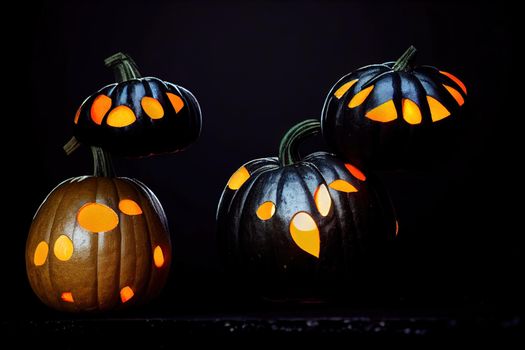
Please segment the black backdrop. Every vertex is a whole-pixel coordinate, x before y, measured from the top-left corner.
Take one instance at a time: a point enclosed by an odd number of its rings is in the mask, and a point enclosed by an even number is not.
[[[145,75],[153,75],[189,88],[197,96],[203,111],[203,131],[199,141],[183,153],[141,160],[116,159],[117,173],[142,180],[160,197],[170,221],[175,260],[166,290],[150,308],[174,315],[189,304],[205,312],[228,298],[228,286],[221,282],[215,245],[215,210],[221,191],[233,171],[252,158],[275,155],[280,138],[291,125],[305,118],[319,116],[325,94],[340,76],[363,65],[395,59],[412,43],[418,48],[418,62],[437,66],[458,75],[469,86],[469,122],[456,151],[424,169],[381,173],[397,208],[401,227],[392,262],[394,273],[384,295],[395,295],[396,307],[420,307],[453,306],[477,308],[480,304],[498,309],[513,309],[519,299],[523,274],[517,265],[522,253],[522,230],[511,219],[519,211],[510,202],[512,148],[505,140],[512,108],[505,103],[511,85],[512,41],[510,8],[496,4],[459,4],[454,2],[308,1],[229,1],[225,2],[199,1],[130,1],[97,2],[73,1],[36,4],[27,14],[31,36],[25,44],[31,62],[24,103],[31,111],[24,125],[26,150],[14,156],[24,165],[12,181],[24,189],[16,205],[21,217],[10,230],[15,243],[4,251],[15,288],[5,288],[7,308],[20,317],[47,317],[52,314],[32,293],[25,276],[24,253],[25,241],[33,214],[48,192],[63,179],[91,172],[90,153],[85,147],[68,158],[61,149],[71,135],[73,115],[83,99],[113,79],[112,73],[104,68],[102,59],[120,50],[132,55]],[[309,144],[311,149],[325,147],[320,139]]]

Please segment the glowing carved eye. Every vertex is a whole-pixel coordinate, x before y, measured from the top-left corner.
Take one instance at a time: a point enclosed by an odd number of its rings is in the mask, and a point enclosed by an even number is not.
[[[371,86],[366,88],[361,91],[354,96],[351,100],[348,105],[351,109],[357,107],[363,103],[372,91],[374,87],[374,85]]]
[[[359,79],[354,79],[356,80],[353,80],[344,84],[335,91],[334,96],[338,99],[339,99],[355,84],[358,80]]]
[[[74,250],[73,241],[72,243],[71,239],[64,235],[60,235],[57,239],[54,245],[54,253],[57,258],[62,261],[66,261],[70,259],[73,254]]]
[[[124,303],[130,300],[134,295],[134,293],[132,289],[128,286],[125,287],[120,290],[121,301]]]
[[[321,184],[316,190],[314,194],[314,201],[319,212],[322,216],[327,216],[330,210],[331,206],[331,198],[329,194],[328,190],[324,184]]]
[[[111,107],[113,101],[107,96],[102,94],[96,97],[92,104],[90,113],[92,121],[100,126],[104,117]]]
[[[366,179],[366,177],[359,169],[352,165],[348,163],[345,163],[345,166],[348,171],[355,177],[361,181],[365,181]]]
[[[388,101],[374,108],[366,113],[366,117],[372,120],[382,122],[387,122],[395,120],[397,117],[397,112],[394,104],[392,100],[388,100]]]
[[[177,113],[184,107],[184,103],[181,97],[178,96],[172,93],[167,93],[167,95],[170,101],[176,112]]]
[[[411,100],[409,99],[403,99],[402,102],[402,107],[403,117],[406,122],[413,125],[416,124],[420,124],[422,120],[422,116],[419,108],[417,104]]]
[[[154,98],[145,96],[146,97],[143,97],[141,101],[141,105],[146,114],[152,119],[159,119],[163,117],[164,115],[164,111],[162,106],[158,100]]]
[[[47,243],[43,241],[41,241],[37,246],[37,247],[34,254],[34,262],[35,266],[42,266],[45,262],[47,258],[49,247]]]
[[[449,116],[450,112],[437,100],[431,96],[427,96],[427,99],[431,113],[431,117],[433,122],[435,122],[443,119]]]
[[[295,214],[290,223],[290,231],[292,238],[299,248],[318,258],[320,251],[320,237],[318,228],[313,218],[307,212],[300,212]]]
[[[163,266],[164,264],[164,257],[163,252],[160,246],[156,246],[156,247],[154,250],[154,263],[157,268],[159,268]]]
[[[467,94],[467,90],[465,84],[459,79],[455,76],[450,73],[442,71],[439,72],[452,80],[462,89],[465,94]]]
[[[353,185],[346,181],[341,179],[338,179],[329,184],[329,187],[337,191],[349,193],[354,192],[358,192],[357,188],[353,186]]]
[[[77,124],[78,124],[79,119],[81,111],[81,108],[79,107],[75,115],[74,119],[74,123]]]
[[[124,199],[119,202],[119,208],[123,213],[131,216],[134,215],[139,215],[143,213],[142,209],[140,207],[135,201],[128,199]]]
[[[78,210],[77,219],[81,227],[88,231],[95,232],[93,233],[110,231],[117,226],[119,222],[118,215],[112,209],[105,205],[98,203],[87,203]]]
[[[238,189],[249,179],[250,175],[247,169],[243,166],[244,167],[239,168],[230,178],[227,185],[231,190],[236,190]]]
[[[455,89],[449,86],[443,84],[443,85],[447,90],[450,93],[460,106],[462,106],[464,103],[464,99],[462,95]]]
[[[108,116],[107,120],[107,124],[114,127],[124,127],[130,125],[136,121],[136,117],[133,111],[129,107],[125,106],[118,106],[112,110]]]
[[[70,292],[63,292],[61,295],[61,300],[65,302],[74,303],[74,299],[72,293]]]
[[[268,201],[261,204],[256,211],[256,216],[257,214],[258,218],[264,221],[270,219],[274,214],[276,210],[275,207],[274,203],[270,201]]]

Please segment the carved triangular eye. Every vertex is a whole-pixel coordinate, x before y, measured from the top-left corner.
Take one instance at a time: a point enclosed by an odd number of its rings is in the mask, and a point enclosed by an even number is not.
[[[366,117],[372,120],[382,122],[388,122],[397,119],[397,112],[394,104],[392,100],[389,100],[384,103],[374,108],[366,113]]]
[[[307,212],[300,212],[295,214],[290,223],[290,231],[292,238],[299,248],[318,258],[320,251],[320,239],[319,230],[313,218]]]
[[[450,113],[446,107],[441,104],[438,100],[430,96],[427,96],[427,99],[431,113],[431,117],[433,122],[435,122],[443,119],[449,116],[451,114]]]

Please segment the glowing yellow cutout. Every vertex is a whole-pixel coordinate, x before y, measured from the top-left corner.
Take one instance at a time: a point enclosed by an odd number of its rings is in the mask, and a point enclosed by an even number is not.
[[[70,259],[73,254],[74,250],[73,241],[72,243],[71,239],[64,235],[60,235],[57,239],[54,245],[54,253],[57,258],[62,261],[66,261]]]
[[[111,107],[113,101],[107,96],[102,94],[96,97],[92,104],[90,112],[91,118],[95,124],[101,125],[104,117]]]
[[[132,289],[128,286],[125,287],[120,290],[121,301],[124,303],[130,300],[134,295],[134,293]]]
[[[338,179],[329,184],[329,187],[335,190],[348,193],[354,192],[358,192],[357,188],[353,186],[353,185],[346,181],[341,179]]]
[[[127,106],[122,105],[113,109],[108,116],[107,120],[107,124],[114,127],[124,127],[130,125],[136,121],[136,117],[133,111]]]
[[[351,81],[344,84],[335,91],[334,96],[338,99],[339,99],[355,84],[358,80],[359,79],[355,79]]]
[[[154,263],[157,268],[159,268],[163,266],[164,264],[164,257],[163,252],[160,246],[156,246],[154,250],[154,256],[153,254],[154,259]]]
[[[72,293],[70,292],[63,292],[61,295],[61,300],[65,302],[74,303],[74,299]]]
[[[139,215],[143,213],[141,208],[140,207],[135,201],[128,199],[124,199],[119,202],[119,208],[124,214],[131,215]]]
[[[290,232],[293,240],[301,249],[318,258],[320,253],[320,239],[319,230],[313,218],[307,212],[298,212],[292,219],[290,225]]]
[[[392,100],[389,100],[384,103],[374,108],[366,113],[366,117],[372,120],[382,122],[389,122],[395,120],[397,117],[397,112],[394,104]]]
[[[419,108],[417,104],[413,101],[409,99],[403,99],[402,102],[402,107],[403,117],[406,122],[413,125],[418,124],[420,124],[422,120],[422,116]]]
[[[75,115],[74,119],[74,123],[77,124],[78,124],[79,118],[80,116],[81,108],[79,107]]]
[[[350,173],[355,177],[361,181],[365,181],[366,179],[366,177],[359,169],[352,165],[348,163],[345,163],[345,166]]]
[[[354,96],[351,100],[348,105],[351,109],[357,107],[363,103],[372,91],[374,87],[374,85],[371,86],[366,88],[362,90]]]
[[[77,215],[77,220],[81,227],[94,233],[110,231],[118,225],[119,221],[118,215],[112,209],[105,205],[98,203],[88,203],[81,207]]]
[[[164,111],[162,106],[158,100],[154,98],[145,96],[146,97],[143,97],[141,101],[141,105],[146,114],[152,119],[159,119],[163,117],[164,115]]]
[[[443,84],[443,85],[447,90],[450,93],[460,106],[462,106],[464,103],[464,99],[460,92],[453,88],[449,86]]]
[[[464,83],[459,79],[455,76],[450,73],[442,71],[439,72],[452,80],[462,89],[465,94],[467,94],[467,89]]]
[[[332,201],[327,188],[324,184],[321,184],[316,190],[314,194],[314,201],[319,212],[322,216],[327,216],[330,210]]]
[[[184,103],[182,99],[182,98],[172,93],[167,93],[167,95],[177,114],[184,106]]]
[[[276,210],[274,203],[270,201],[266,201],[260,205],[256,211],[256,216],[257,214],[258,218],[264,221],[270,219],[274,214]]]
[[[49,248],[48,244],[45,241],[41,241],[37,246],[34,255],[34,264],[37,266],[41,266],[45,263],[48,254]]]
[[[435,122],[443,119],[449,116],[450,112],[437,100],[431,96],[427,96],[427,99],[431,113],[431,117],[433,122]]]
[[[236,190],[238,189],[249,179],[250,175],[247,169],[243,166],[244,167],[239,168],[230,178],[227,185],[231,190]]]

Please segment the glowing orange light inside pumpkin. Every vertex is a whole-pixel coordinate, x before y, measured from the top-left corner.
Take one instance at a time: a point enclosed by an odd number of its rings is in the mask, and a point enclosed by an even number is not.
[[[74,299],[72,293],[70,292],[63,292],[61,295],[61,300],[65,302],[74,303]]]
[[[132,298],[133,298],[134,294],[133,290],[128,286],[125,286],[127,287],[122,288],[120,292],[121,301],[124,303],[128,301]]]
[[[110,231],[118,225],[119,221],[117,213],[112,209],[105,205],[98,203],[87,203],[79,209],[77,216],[78,222],[83,229],[96,233],[99,232],[105,232]]]
[[[467,89],[464,83],[458,78],[452,74],[444,71],[440,71],[440,73],[446,76],[452,80],[462,89],[465,94],[467,94]]]
[[[321,184],[316,190],[314,194],[314,201],[319,212],[322,216],[327,216],[330,210],[332,201],[327,188],[324,184]]]
[[[374,87],[374,85],[372,85],[362,90],[355,95],[351,100],[348,105],[351,109],[357,107],[363,103],[372,91]]]
[[[79,124],[78,123],[81,111],[81,108],[79,107],[75,114],[74,121],[75,124]]]
[[[397,236],[399,231],[399,225],[397,219],[395,222],[396,226],[395,227],[395,236]]]
[[[140,207],[135,201],[128,199],[124,199],[120,201],[118,206],[119,206],[120,211],[127,215],[139,215],[143,213],[142,209]]]
[[[339,99],[355,84],[358,80],[359,79],[355,79],[351,81],[344,84],[335,91],[334,96],[338,99]]]
[[[167,95],[170,101],[176,112],[177,113],[184,107],[184,103],[181,97],[178,96],[172,93],[167,93]]]
[[[146,96],[144,97],[143,97],[141,101],[141,105],[146,114],[152,119],[159,119],[163,117],[164,115],[164,110],[162,106],[158,100],[154,98]]]
[[[276,210],[274,203],[270,201],[266,201],[260,205],[256,211],[256,216],[257,214],[258,218],[264,221],[270,219],[274,214]]]
[[[394,104],[392,100],[389,100],[374,108],[366,113],[366,117],[372,120],[382,122],[387,122],[395,120],[397,117],[397,112]]]
[[[96,97],[93,102],[91,108],[90,112],[91,118],[95,124],[101,125],[104,117],[111,107],[113,101],[107,96],[102,94]]]
[[[413,101],[407,98],[402,100],[402,107],[403,117],[406,122],[413,125],[418,124],[420,124],[422,120],[422,116],[419,108],[417,104]]]
[[[239,168],[230,178],[227,185],[231,190],[236,190],[238,189],[249,179],[250,175],[247,169],[243,166],[244,167]]]
[[[361,181],[365,181],[366,179],[366,177],[359,169],[352,165],[348,163],[345,163],[345,166],[348,171],[355,177]]]
[[[464,103],[464,99],[460,92],[453,88],[449,86],[443,84],[443,85],[447,90],[450,93],[460,106],[462,106]]]
[[[154,259],[154,263],[157,268],[159,268],[163,266],[165,261],[163,252],[160,246],[156,246],[154,250],[154,254],[153,255]]]
[[[295,214],[290,223],[290,231],[292,238],[299,248],[318,258],[320,253],[320,237],[318,228],[313,218],[307,212],[300,212]]]
[[[431,117],[433,122],[435,122],[443,119],[449,116],[451,114],[450,113],[447,108],[442,105],[439,101],[434,98],[430,96],[427,96],[427,99],[431,113]]]
[[[344,180],[340,179],[338,179],[329,184],[329,187],[335,190],[348,193],[354,192],[358,192],[357,188],[348,182]]]
[[[107,120],[107,124],[113,127],[124,127],[130,125],[136,121],[136,117],[133,111],[127,106],[122,105],[113,109],[108,116]]]
[[[45,263],[48,254],[49,248],[48,244],[44,241],[41,241],[37,246],[35,251],[34,254],[34,264],[37,266],[41,266]]]
[[[62,261],[66,261],[70,259],[73,254],[74,250],[73,242],[72,242],[70,238],[64,235],[60,235],[55,242],[54,247],[54,253],[57,258]]]

